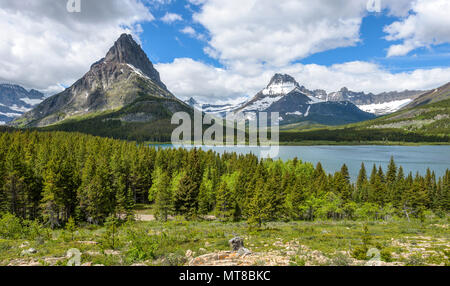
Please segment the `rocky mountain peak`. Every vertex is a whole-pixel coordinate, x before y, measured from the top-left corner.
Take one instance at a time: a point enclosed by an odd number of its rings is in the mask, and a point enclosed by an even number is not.
[[[104,59],[101,60],[100,63],[107,64],[111,62],[114,63],[119,63],[128,64],[139,70],[146,76],[147,76],[158,84],[166,90],[166,87],[161,81],[159,73],[153,66],[153,65],[141,47],[133,38],[130,34],[122,34],[110,49]]]
[[[282,74],[276,73],[271,79],[268,85],[268,87],[274,85],[279,85],[285,83],[291,83],[297,85],[299,85],[298,84],[295,79],[291,76],[287,74]]]
[[[265,96],[272,96],[285,95],[287,94],[296,88],[300,88],[299,84],[296,81],[292,76],[285,74],[278,74],[278,73],[273,76],[268,85],[261,93]]]
[[[189,105],[192,106],[198,105],[198,103],[192,96],[190,99],[185,102]]]

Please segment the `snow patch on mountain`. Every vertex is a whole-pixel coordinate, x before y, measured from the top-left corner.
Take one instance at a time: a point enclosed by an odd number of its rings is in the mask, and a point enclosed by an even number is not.
[[[38,99],[24,98],[20,98],[21,101],[29,105],[32,105],[33,106],[38,104],[42,102],[43,101],[42,99]]]
[[[129,67],[137,74],[143,78],[150,80],[152,80],[147,76],[139,69],[130,64],[125,64]]]
[[[280,100],[285,96],[283,95],[279,96],[273,97],[266,97],[259,100],[255,102],[250,105],[246,106],[242,111],[262,111],[270,107],[271,105]]]
[[[302,116],[303,114],[303,113],[299,111],[294,111],[296,112],[287,112],[286,115],[293,115]]]
[[[297,86],[295,82],[278,82],[270,85],[262,91],[263,96],[264,95],[285,95],[289,93],[294,90]]]
[[[412,99],[405,99],[401,100],[393,101],[382,103],[376,104],[362,105],[358,105],[358,109],[359,108],[364,111],[378,115],[383,115],[395,112],[399,110],[403,107],[407,105],[411,102],[412,102]]]

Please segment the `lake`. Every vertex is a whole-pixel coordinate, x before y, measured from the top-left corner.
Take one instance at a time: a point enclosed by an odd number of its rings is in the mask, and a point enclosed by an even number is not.
[[[370,176],[373,164],[381,165],[385,171],[392,155],[397,165],[403,167],[405,174],[418,172],[422,175],[426,173],[427,168],[435,172],[438,177],[444,176],[446,169],[450,169],[450,146],[446,145],[420,146],[365,146],[280,146],[279,153],[277,157],[283,160],[288,160],[296,157],[304,162],[310,162],[315,165],[320,161],[326,172],[333,173],[340,170],[343,164],[347,164],[352,180],[356,181],[357,176],[360,169],[361,163],[365,164],[368,176]],[[235,152],[241,154],[247,154],[252,153],[257,155],[261,152],[259,147],[242,146],[222,147],[200,146],[204,150],[212,150],[221,154],[225,152]],[[152,145],[166,148],[175,147],[172,145],[165,144],[163,145]],[[194,147],[185,147],[189,149]]]

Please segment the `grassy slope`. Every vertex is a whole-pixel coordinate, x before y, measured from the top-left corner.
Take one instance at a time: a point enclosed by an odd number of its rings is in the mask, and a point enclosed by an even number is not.
[[[129,222],[119,227],[114,251],[105,238],[105,227],[87,226],[77,229],[72,240],[70,232],[62,230],[42,230],[40,235],[32,234],[16,239],[0,238],[0,265],[32,264],[37,265],[66,265],[68,261],[66,254],[69,249],[76,248],[82,252],[81,263],[109,265],[131,265],[136,263],[147,265],[185,265],[190,261],[185,252],[191,250],[194,258],[203,254],[229,250],[228,240],[237,234],[245,239],[245,244],[254,254],[247,259],[251,265],[273,265],[276,260],[275,265],[364,265],[366,261],[353,259],[351,252],[362,244],[363,225],[367,224],[371,240],[368,247],[376,247],[383,252],[382,259],[397,265],[450,265],[449,256],[448,218],[441,219],[434,217],[428,217],[425,222],[400,220],[382,221],[321,221],[309,222],[301,221],[268,223],[261,229],[249,229],[245,222],[225,223],[217,221],[195,221],[189,222],[179,218],[166,222],[151,221],[147,222]],[[21,255],[22,251],[31,247],[37,250],[36,254]],[[391,259],[386,259],[386,254],[391,254]]]

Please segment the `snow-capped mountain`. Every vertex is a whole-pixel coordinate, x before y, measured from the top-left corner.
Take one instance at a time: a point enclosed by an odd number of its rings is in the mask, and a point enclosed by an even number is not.
[[[358,106],[361,110],[378,115],[385,115],[399,110],[407,105],[420,95],[424,93],[423,91],[411,91],[407,90],[402,92],[388,92],[377,94],[351,91],[344,87],[340,91],[331,93],[325,96],[323,95],[319,98],[329,101],[349,101]]]
[[[217,105],[209,104],[202,104],[198,103],[195,99],[191,97],[190,99],[185,101],[185,103],[196,109],[200,110],[200,109],[204,112],[209,114],[221,117],[225,117],[227,113],[231,112],[240,106],[241,104],[236,105],[230,104]]]
[[[321,124],[330,125],[336,125],[357,122],[373,118],[376,116],[358,109],[353,103],[346,101],[327,101],[323,98],[326,92],[322,90],[311,91],[302,86],[291,76],[284,74],[275,74],[270,81],[266,88],[257,93],[251,100],[243,104],[232,112],[238,113],[242,112],[248,119],[254,119],[255,113],[260,112],[278,112],[280,115],[279,119],[281,124],[287,124],[305,121],[309,121]]]
[[[30,110],[35,106],[44,100],[44,95],[38,91],[31,89],[33,90],[28,91],[24,88],[18,85],[12,84],[0,84],[0,125],[5,124],[20,116],[24,113]]]
[[[220,105],[214,105],[200,104],[193,98],[185,102],[194,108],[201,109],[205,112],[224,117],[227,112],[239,113],[243,113],[247,119],[255,119],[255,113],[264,111],[267,112],[280,112],[280,124],[285,124],[294,123],[300,121],[312,121],[323,124],[331,125],[351,123],[369,119],[381,115],[392,113],[407,105],[412,101],[423,93],[422,91],[414,91],[392,92],[377,94],[351,91],[344,87],[340,91],[336,92],[328,93],[324,90],[319,89],[311,91],[299,84],[292,76],[285,74],[275,74],[270,81],[268,85],[249,100],[240,104],[234,105],[230,104]]]

